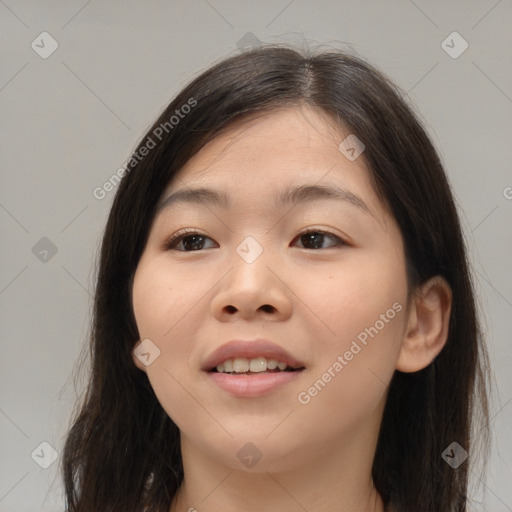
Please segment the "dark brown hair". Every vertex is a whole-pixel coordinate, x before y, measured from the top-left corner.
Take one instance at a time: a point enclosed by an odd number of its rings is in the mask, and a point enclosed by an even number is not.
[[[132,309],[131,288],[133,276],[147,240],[157,202],[177,171],[208,142],[239,120],[284,107],[310,106],[321,110],[358,137],[365,145],[364,157],[378,193],[396,220],[404,239],[410,290],[435,275],[443,276],[452,288],[453,298],[448,341],[438,357],[425,369],[412,374],[396,371],[391,381],[372,470],[373,481],[384,502],[398,512],[466,512],[469,464],[475,457],[474,441],[488,443],[487,353],[481,338],[462,232],[453,197],[439,157],[420,121],[403,99],[403,94],[384,75],[359,58],[337,50],[315,53],[284,47],[266,46],[226,58],[197,77],[178,94],[146,134],[134,154],[138,155],[158,128],[166,124],[159,143],[142,158],[136,160],[121,181],[112,206],[103,239],[98,272],[90,346],[92,367],[88,385],[77,409],[65,443],[62,466],[68,512],[137,511],[166,512],[183,478],[179,430],[159,404],[145,373],[135,367],[131,351],[139,336]],[[442,459],[442,453],[454,440],[469,452],[469,459],[455,470]],[[184,114],[171,128],[169,121],[177,110]],[[480,428],[477,439],[471,435],[478,417]],[[194,108],[180,110],[187,104]]]

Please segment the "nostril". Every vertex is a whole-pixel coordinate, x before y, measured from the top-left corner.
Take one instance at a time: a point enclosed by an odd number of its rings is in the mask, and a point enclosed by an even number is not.
[[[274,306],[267,304],[260,306],[260,310],[261,309],[266,312],[271,313],[275,312],[277,310]],[[234,313],[238,311],[236,307],[231,305],[225,306],[225,310],[229,313]]]

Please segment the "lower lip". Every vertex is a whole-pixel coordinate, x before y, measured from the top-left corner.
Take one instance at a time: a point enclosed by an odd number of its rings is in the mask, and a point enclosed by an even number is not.
[[[208,372],[207,374],[213,381],[217,385],[225,391],[237,397],[252,397],[261,396],[269,393],[294,380],[300,375],[301,371],[286,372],[284,371],[278,373],[242,374],[238,375],[214,372]]]

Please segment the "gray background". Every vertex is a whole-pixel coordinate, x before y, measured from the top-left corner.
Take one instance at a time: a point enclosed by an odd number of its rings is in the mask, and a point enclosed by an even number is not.
[[[2,60],[0,75],[1,156],[0,223],[3,247],[0,269],[1,353],[0,438],[0,511],[55,511],[64,509],[57,461],[45,470],[36,463],[48,461],[52,451],[39,443],[46,441],[60,454],[67,421],[81,384],[75,392],[72,379],[73,367],[87,336],[93,286],[95,256],[114,192],[99,201],[92,193],[125,163],[141,136],[180,88],[213,62],[238,52],[241,38],[264,41],[351,49],[384,71],[403,89],[421,114],[445,164],[459,204],[484,315],[496,385],[492,408],[494,440],[488,475],[474,498],[483,503],[474,510],[512,511],[511,462],[512,407],[510,322],[512,299],[510,218],[512,209],[511,140],[512,114],[512,4],[510,0],[454,1],[321,1],[294,0],[247,2],[230,0],[156,1],[0,1]],[[453,59],[441,45],[454,30],[470,45],[459,57]],[[44,60],[31,46],[34,40],[40,53],[52,49],[48,37],[39,35],[45,30],[58,42],[58,49]],[[461,41],[448,39],[452,53],[461,49]]]

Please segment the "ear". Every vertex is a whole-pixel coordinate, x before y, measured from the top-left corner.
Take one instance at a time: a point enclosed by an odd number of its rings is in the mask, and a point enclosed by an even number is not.
[[[146,372],[146,367],[142,362],[135,354],[135,349],[141,344],[141,340],[137,340],[132,349],[132,357],[134,362],[137,367],[138,368],[143,371]]]
[[[452,301],[452,289],[442,276],[435,276],[419,287],[414,294],[409,309],[407,326],[396,366],[397,370],[404,372],[416,372],[426,367],[434,360],[444,347],[448,337],[449,323]]]

